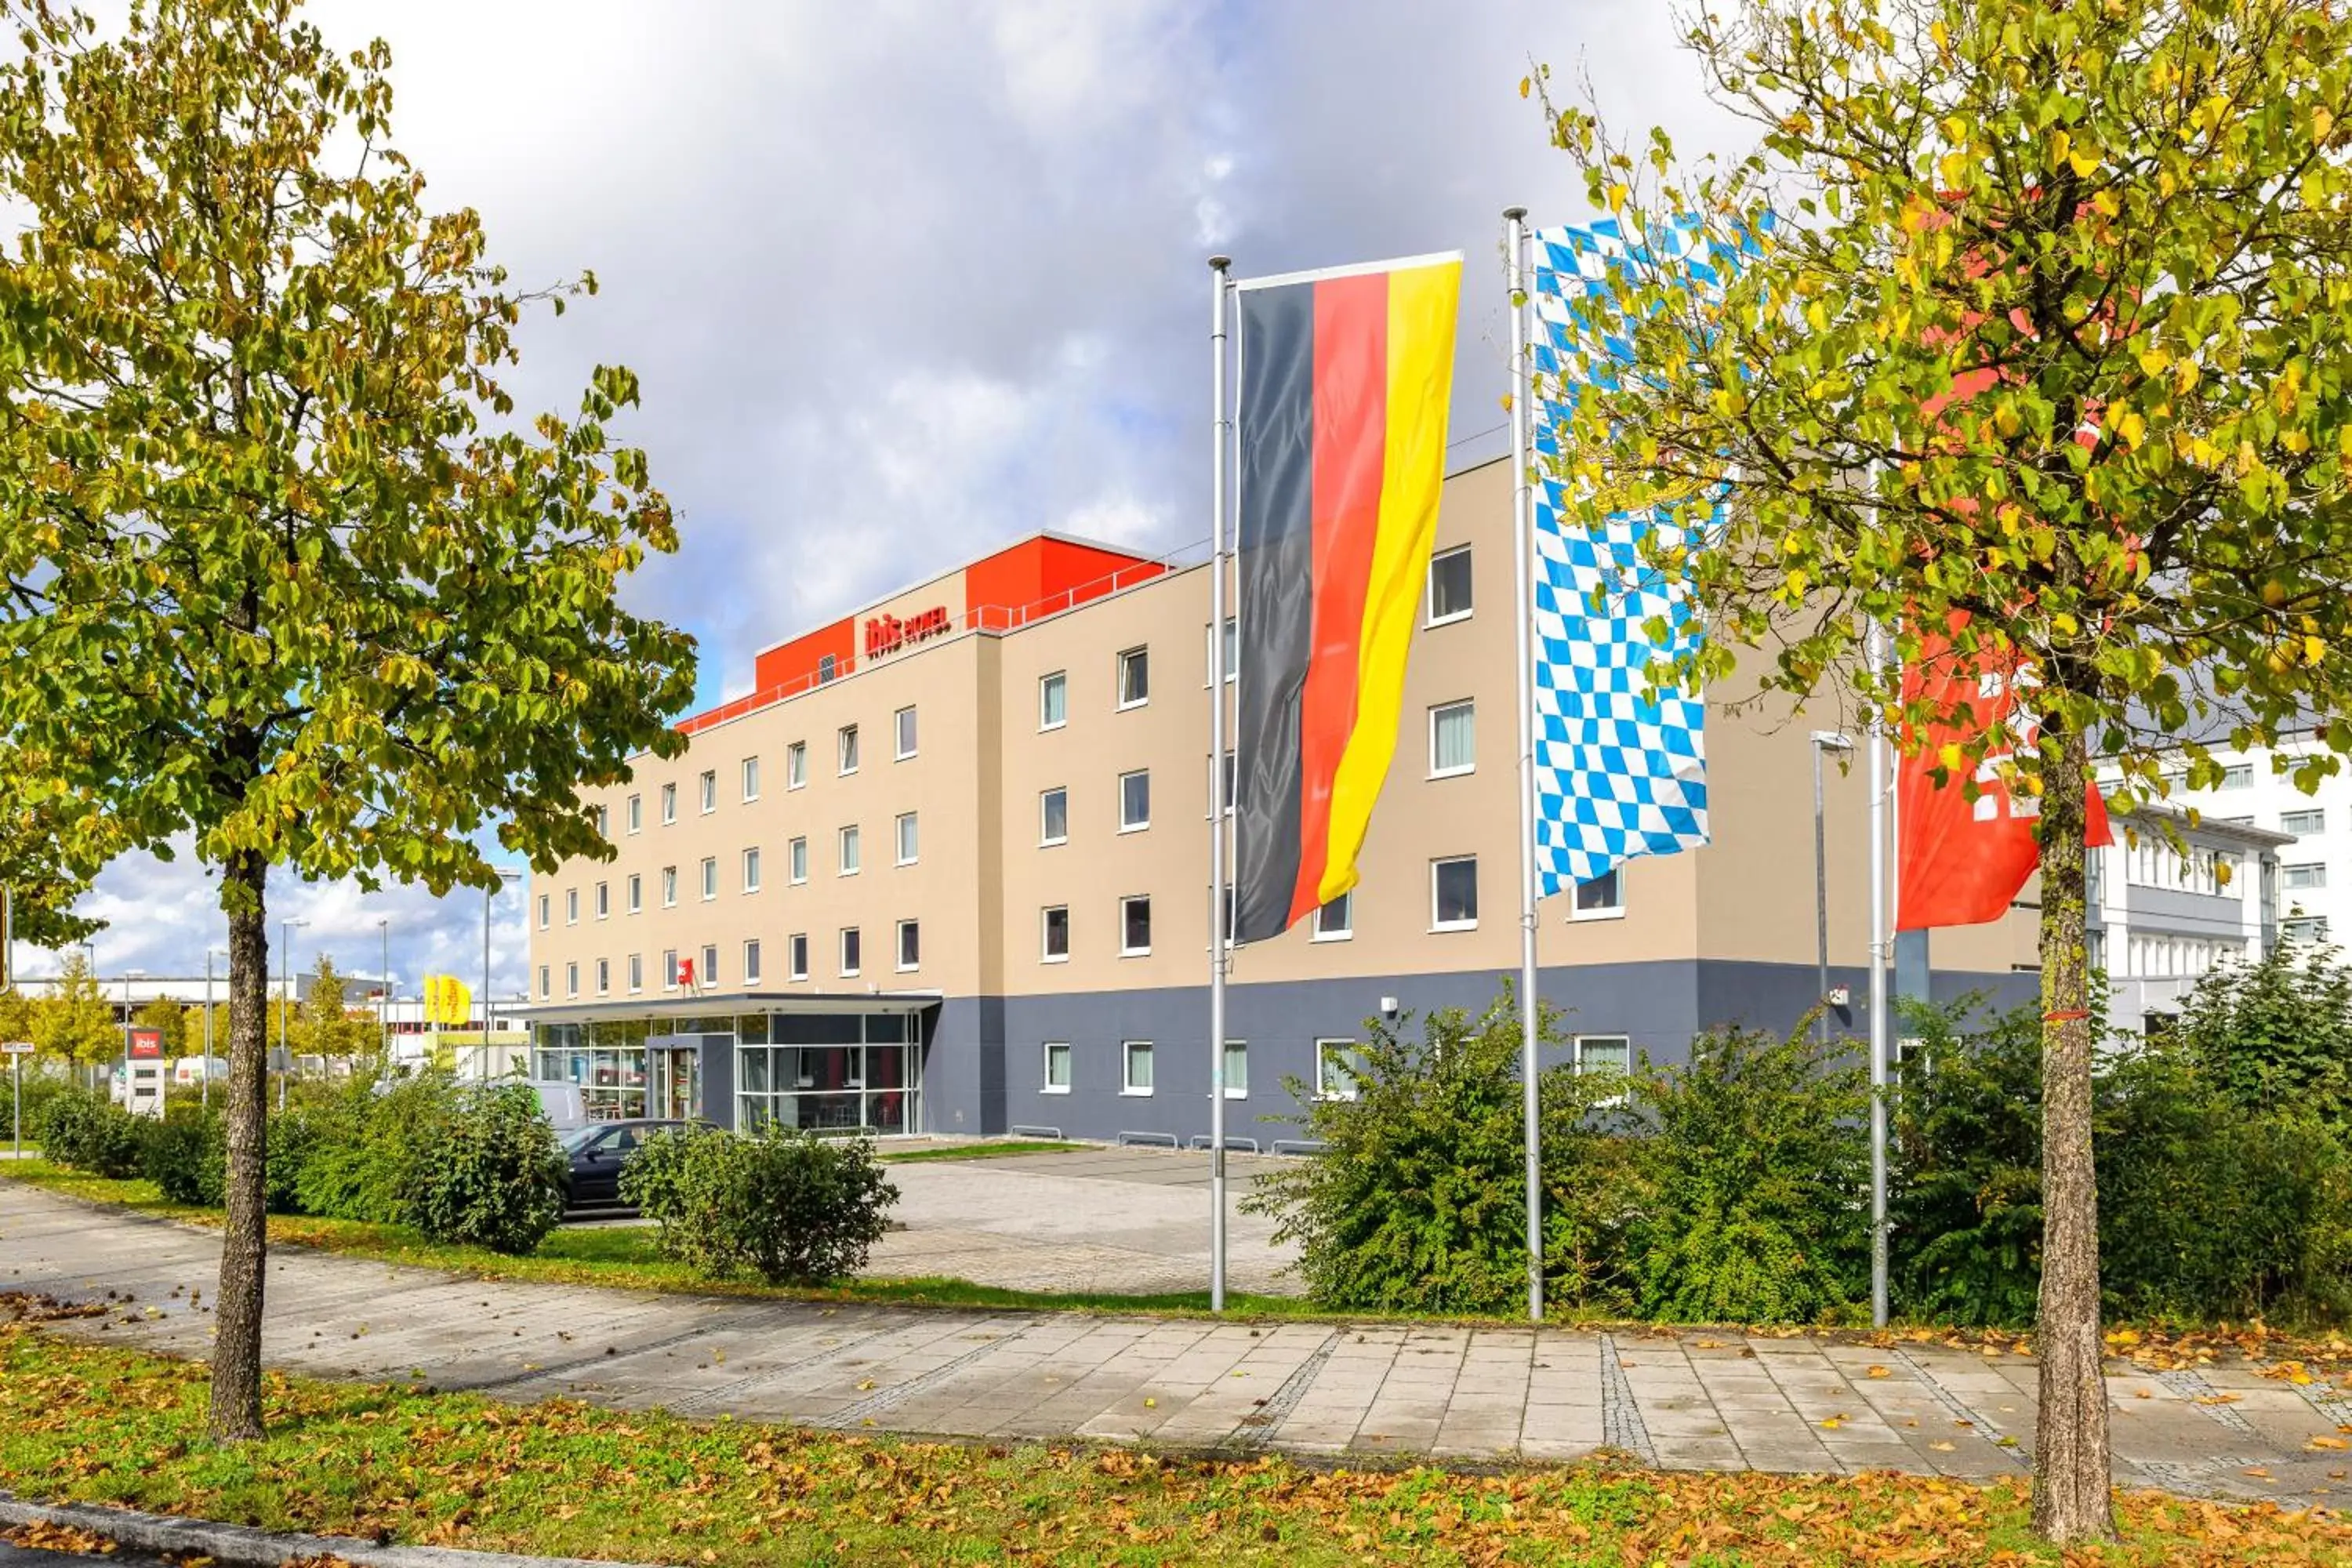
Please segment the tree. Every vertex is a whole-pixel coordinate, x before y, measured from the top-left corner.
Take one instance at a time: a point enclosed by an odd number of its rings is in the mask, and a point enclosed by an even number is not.
[[[373,1051],[378,1043],[378,1028],[373,1012],[355,1013],[346,1007],[346,985],[330,957],[322,953],[316,958],[311,987],[292,1023],[292,1037],[296,1051],[330,1058],[350,1058]]]
[[[630,754],[683,746],[665,721],[693,692],[692,639],[622,607],[616,591],[648,550],[674,551],[676,528],[641,452],[612,444],[606,426],[639,396],[626,369],[596,368],[575,416],[519,420],[499,377],[520,357],[514,333],[527,309],[593,291],[593,282],[520,291],[489,259],[477,214],[427,210],[423,177],[390,142],[389,47],[337,54],[291,0],[156,0],[134,7],[119,38],[44,0],[5,0],[22,50],[0,66],[0,192],[21,227],[0,264],[0,731],[42,754],[58,787],[89,792],[126,846],[168,855],[178,839],[217,872],[229,947],[228,1179],[209,1420],[224,1442],[260,1435],[268,881],[273,867],[306,877],[419,881],[436,893],[499,883],[481,836],[547,871],[569,857],[609,857],[580,791],[626,778]]]
[[[78,950],[68,952],[51,994],[33,1004],[30,1037],[39,1051],[83,1065],[110,1062],[121,1055],[125,1043],[121,1028],[85,954]]]
[[[159,997],[139,1008],[132,1017],[133,1026],[156,1030],[160,1037],[162,1049],[166,1058],[174,1058],[186,1054],[185,1017],[181,1004]]]
[[[1849,691],[1911,743],[1937,714],[1864,655],[1864,625],[1892,626],[1902,660],[1948,628],[1960,668],[2029,682],[2036,732],[1977,734],[1934,759],[1953,788],[1994,784],[2039,814],[2045,1199],[2034,1522],[2052,1540],[2094,1539],[2112,1531],[2101,1344],[2084,915],[2085,791],[2095,756],[2121,765],[2125,801],[2165,794],[2162,767],[2185,754],[2190,786],[2219,782],[2207,742],[2248,748],[2315,733],[2317,751],[2273,763],[2310,789],[2352,744],[2352,574],[2344,495],[2352,420],[2352,254],[2345,153],[2352,101],[2347,8],[2284,0],[1752,0],[1690,19],[1685,38],[1716,100],[1759,128],[1758,150],[1738,163],[1680,161],[1663,132],[1635,148],[1574,107],[1550,121],[1595,204],[1663,241],[1678,216],[1714,243],[1758,250],[1717,292],[1664,263],[1672,244],[1636,252],[1572,324],[1566,374],[1580,386],[1552,475],[1588,523],[1616,512],[1664,517],[1644,564],[1688,585],[1710,635],[1676,662],[1680,679],[1728,679],[1738,644],[1774,647],[1764,685],[1800,697]],[[1721,498],[1726,516],[1706,549],[1673,547]]]

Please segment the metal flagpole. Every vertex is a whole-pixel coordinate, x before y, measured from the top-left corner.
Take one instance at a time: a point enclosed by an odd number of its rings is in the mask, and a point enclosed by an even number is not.
[[[1521,967],[1518,1001],[1521,1013],[1528,1310],[1532,1323],[1544,1319],[1542,1237],[1538,882],[1534,849],[1536,798],[1532,660],[1533,549],[1528,475],[1529,438],[1525,302],[1526,209],[1514,205],[1504,212],[1510,318],[1511,426],[1514,481],[1515,622],[1519,787]]]
[[[1869,801],[1871,940],[1870,946],[1870,992],[1871,1299],[1874,1327],[1885,1327],[1888,1320],[1887,1129],[1885,1100],[1888,1035],[1886,961],[1888,956],[1886,837],[1887,787],[1887,750],[1882,704],[1874,703],[1869,733]],[[1867,656],[1874,679],[1884,667],[1884,629],[1874,621],[1867,632]]]
[[[1213,1313],[1224,1310],[1226,1276],[1226,1175],[1224,1073],[1228,943],[1223,785],[1226,692],[1225,688],[1226,466],[1229,429],[1226,398],[1226,329],[1230,258],[1215,255],[1208,261],[1213,273],[1212,349],[1213,373],[1213,461],[1210,678],[1211,681],[1210,991],[1212,1262],[1209,1303]]]

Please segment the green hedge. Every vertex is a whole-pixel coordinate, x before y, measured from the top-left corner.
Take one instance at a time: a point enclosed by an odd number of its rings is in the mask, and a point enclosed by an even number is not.
[[[690,1128],[658,1132],[642,1143],[622,1174],[623,1195],[657,1223],[661,1254],[719,1279],[752,1271],[770,1283],[816,1283],[853,1274],[864,1267],[872,1247],[887,1230],[887,1212],[898,1198],[864,1139],[824,1139],[771,1123],[744,1136],[714,1129]]]

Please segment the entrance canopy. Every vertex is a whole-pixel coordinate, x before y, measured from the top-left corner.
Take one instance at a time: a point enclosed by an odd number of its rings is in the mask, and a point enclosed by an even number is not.
[[[744,1013],[809,1014],[914,1014],[940,1005],[943,994],[937,991],[817,993],[798,990],[789,993],[753,991],[691,994],[667,993],[614,1002],[541,1005],[516,1010],[532,1024],[598,1024],[656,1017],[681,1021],[729,1019]]]

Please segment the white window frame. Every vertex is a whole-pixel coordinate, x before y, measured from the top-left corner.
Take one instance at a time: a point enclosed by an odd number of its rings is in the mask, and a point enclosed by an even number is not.
[[[1221,1079],[1224,1096],[1229,1100],[1249,1099],[1248,1044],[1246,1040],[1229,1037],[1225,1042],[1224,1056],[1222,1065]],[[1241,1064],[1240,1085],[1235,1087],[1231,1070],[1237,1058]]]
[[[1058,904],[1045,906],[1041,909],[1040,924],[1040,962],[1046,963],[1063,963],[1070,961],[1071,930],[1069,920],[1069,905]],[[1050,950],[1051,916],[1057,911],[1063,916],[1064,949],[1059,954]]]
[[[805,788],[807,781],[807,745],[804,740],[792,742],[786,748],[786,784],[788,792]]]
[[[1146,768],[1125,771],[1118,775],[1117,783],[1119,819],[1118,831],[1122,834],[1144,831],[1150,829],[1151,807],[1150,769]],[[1136,778],[1143,779],[1144,801],[1144,815],[1141,820],[1130,822],[1128,818],[1128,781]]]
[[[1445,921],[1441,919],[1439,913],[1439,876],[1441,867],[1466,862],[1475,866],[1479,857],[1474,854],[1434,857],[1430,860],[1429,892],[1429,929],[1432,933],[1473,931],[1478,928],[1478,919],[1475,915],[1466,920]]]
[[[895,863],[898,868],[918,864],[919,858],[919,812],[900,813],[896,819],[894,837]]]
[[[625,817],[626,834],[632,836],[641,833],[643,820],[642,799],[641,794],[633,794],[627,797]]]
[[[741,800],[745,803],[757,802],[761,797],[761,759],[757,754],[740,759]]]
[[[853,824],[841,826],[836,833],[836,875],[843,878],[858,875],[862,872],[862,825]]]
[[[852,926],[839,929],[837,939],[837,968],[842,978],[854,978],[862,974],[862,931],[860,927]],[[850,950],[854,942],[857,950],[856,963],[849,963]]]
[[[710,815],[715,813],[718,802],[717,772],[714,768],[703,771],[698,779],[698,810],[700,815]]]
[[[661,988],[666,994],[678,991],[677,949],[663,950],[662,960],[663,981]]]
[[[1320,1100],[1354,1100],[1360,1098],[1360,1075],[1354,1066],[1343,1058],[1339,1063],[1346,1071],[1349,1082],[1344,1089],[1333,1087],[1328,1072],[1334,1054],[1351,1053],[1360,1061],[1362,1044],[1353,1037],[1318,1037],[1315,1042],[1315,1098]]]
[[[760,847],[754,846],[746,847],[741,853],[741,890],[744,895],[757,894],[761,889],[761,856]]]
[[[593,887],[592,907],[594,920],[605,921],[610,919],[610,892],[608,880],[599,880]]]
[[[916,705],[908,705],[895,710],[893,720],[894,761],[912,760],[919,754],[919,736]]]
[[[2280,831],[2294,835],[2299,838],[2326,833],[2326,807],[2320,806],[2300,808],[2281,813]],[[2298,821],[2304,826],[2294,826]]]
[[[1224,765],[1221,779],[1214,756],[1205,758],[1209,770],[1208,791],[1212,802],[1217,797],[1222,783],[1223,814],[1228,817],[1234,814],[1237,798],[1237,777],[1236,752],[1229,747],[1224,753]],[[1204,820],[1213,814],[1213,805],[1210,812],[1204,812]]]
[[[697,976],[697,987],[715,986],[718,979],[719,968],[718,959],[719,950],[716,943],[708,943],[701,949],[700,964]]]
[[[718,896],[719,880],[717,857],[705,857],[700,863],[699,875],[700,898],[702,901],[714,901]]]
[[[850,776],[858,773],[861,758],[857,724],[850,724],[838,728],[836,741],[837,776]]]
[[[677,866],[669,866],[662,868],[663,908],[673,908],[677,907],[678,881]]]
[[[550,965],[542,963],[539,967],[539,991],[542,999],[551,998],[551,977]]]
[[[1065,669],[1049,672],[1040,677],[1038,686],[1038,729],[1041,733],[1066,728],[1068,712],[1067,673]],[[1061,700],[1061,717],[1050,717],[1049,693],[1058,691]]]
[[[1118,922],[1119,956],[1123,958],[1144,957],[1151,955],[1152,948],[1150,940],[1140,948],[1129,945],[1129,910],[1132,905],[1139,903],[1145,906],[1147,929],[1150,923],[1150,894],[1121,895],[1118,901]]]
[[[2282,891],[2303,891],[2324,890],[2327,888],[2326,865],[2323,860],[2280,865],[2280,887]],[[2309,875],[2313,879],[2296,880],[2298,875]]]
[[[580,916],[579,890],[576,887],[565,889],[566,927],[575,926],[579,923]]]
[[[804,886],[808,879],[808,864],[809,858],[806,837],[794,837],[788,843],[788,886]]]
[[[551,895],[543,893],[538,897],[538,930],[544,931],[551,929]]]
[[[1439,616],[1436,611],[1434,595],[1439,563],[1459,555],[1468,555],[1473,548],[1469,543],[1433,552],[1430,559],[1424,587],[1424,629],[1454,624],[1468,619],[1475,613],[1475,557],[1473,563],[1473,589],[1470,607]]]
[[[1633,1055],[1630,1036],[1621,1033],[1597,1033],[1573,1036],[1571,1041],[1571,1058],[1574,1072],[1580,1077],[1589,1070],[1585,1051],[1589,1044],[1609,1044],[1622,1047],[1622,1063],[1610,1070],[1630,1082]],[[1613,1105],[1624,1103],[1625,1096],[1621,1093],[1609,1098],[1602,1103]]]
[[[565,966],[567,985],[566,990],[567,998],[576,998],[579,994],[579,963],[575,961],[569,961]]]
[[[1114,655],[1114,686],[1115,711],[1126,711],[1147,707],[1150,702],[1150,683],[1149,645],[1145,644],[1119,650]],[[1139,697],[1130,697],[1128,690],[1129,668],[1141,669],[1143,692]]]
[[[626,879],[626,913],[633,915],[642,912],[643,903],[642,873],[631,873]]]
[[[748,987],[761,984],[762,980],[762,955],[761,940],[756,937],[743,940],[741,946],[742,984]]]
[[[1311,942],[1333,942],[1351,941],[1353,936],[1352,910],[1353,889],[1318,907],[1311,917]],[[1344,911],[1345,922],[1335,929],[1326,925],[1326,911],[1337,906]]]
[[[594,995],[603,996],[610,995],[611,969],[609,958],[599,958],[593,961]]]
[[[643,980],[643,953],[632,952],[627,957],[627,992],[632,994],[641,994],[644,988]]]
[[[1581,883],[1571,889],[1569,904],[1571,921],[1622,920],[1627,916],[1627,894],[1624,874],[1625,867],[1621,864],[1605,876],[1614,879],[1615,900],[1612,904],[1587,909],[1581,903],[1583,889],[1592,883]],[[1605,879],[1593,879],[1591,882],[1598,882]]]
[[[603,805],[595,806],[595,825],[597,835],[600,838],[609,840],[609,806]]]
[[[1226,618],[1227,642],[1224,678],[1228,684],[1236,682],[1238,676],[1238,616],[1229,615]],[[1215,632],[1214,624],[1204,624],[1203,649],[1204,655],[1202,689],[1206,689],[1211,685],[1215,650],[1213,639]]]
[[[661,826],[673,826],[677,820],[677,784],[673,781],[661,785]]]
[[[809,978],[809,938],[807,932],[794,932],[787,936],[787,981],[804,982]]]
[[[894,954],[896,973],[911,973],[919,971],[920,966],[920,923],[919,919],[902,919],[896,922]],[[909,963],[907,958],[907,940],[911,931],[915,938],[916,952],[914,960]]]
[[[1433,780],[1467,775],[1476,771],[1475,734],[1475,699],[1463,699],[1433,705],[1428,709],[1428,777]],[[1471,729],[1471,759],[1468,763],[1453,766],[1441,766],[1439,759],[1439,728],[1441,716],[1464,711],[1469,711]]]
[[[1124,1038],[1121,1043],[1122,1085],[1121,1097],[1148,1098],[1154,1096],[1156,1087],[1156,1064],[1153,1041]],[[1139,1052],[1147,1065],[1147,1074],[1153,1080],[1140,1088],[1135,1087],[1132,1067]]]
[[[1066,845],[1068,841],[1068,805],[1066,785],[1055,785],[1039,792],[1039,847],[1044,847]],[[1059,795],[1062,799],[1062,831],[1058,836],[1048,833],[1047,798]]]
[[[1041,1056],[1041,1093],[1047,1094],[1067,1095],[1072,1092],[1075,1072],[1074,1051],[1067,1041],[1043,1041]],[[1063,1081],[1057,1085],[1054,1080],[1054,1068],[1057,1054],[1063,1068]]]

